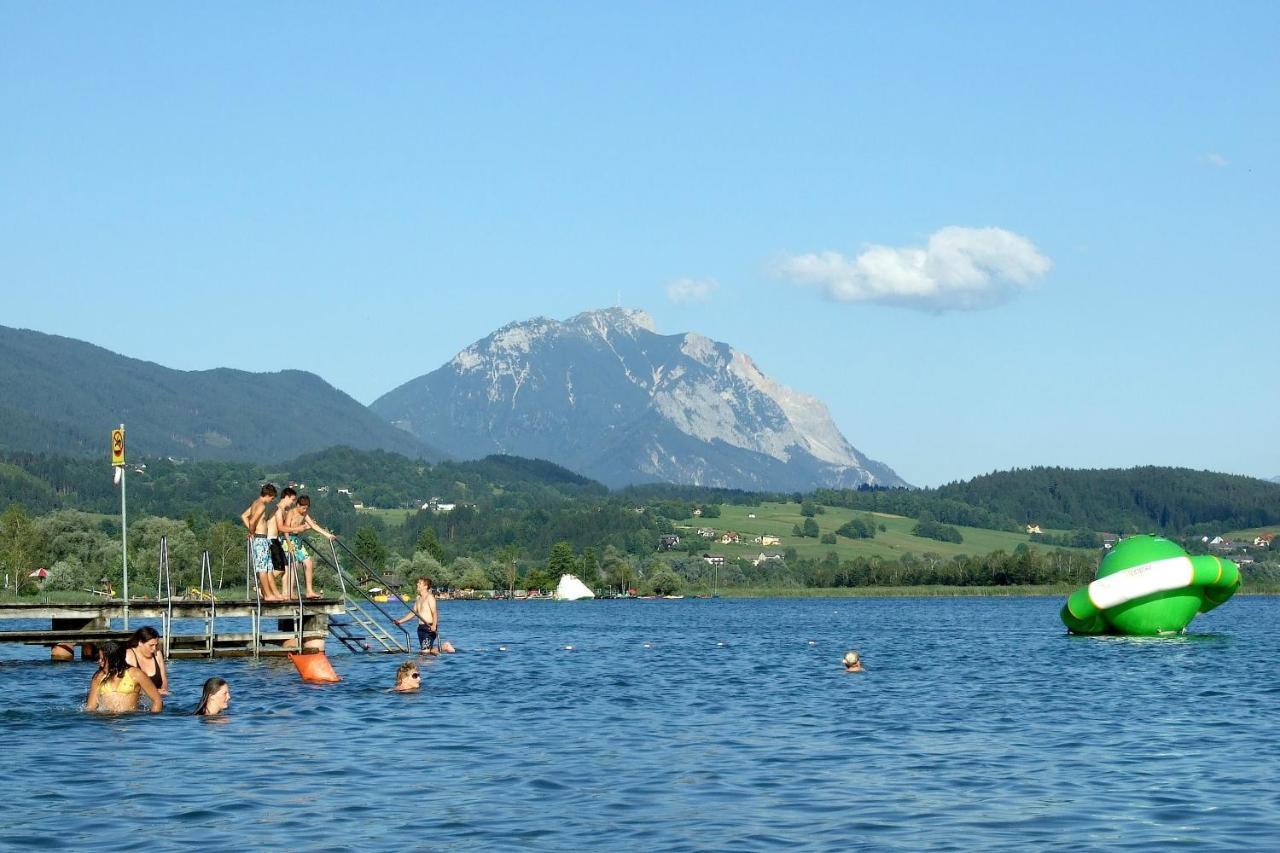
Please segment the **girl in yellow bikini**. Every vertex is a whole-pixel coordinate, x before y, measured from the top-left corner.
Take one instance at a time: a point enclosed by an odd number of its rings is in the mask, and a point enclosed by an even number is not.
[[[130,666],[126,661],[124,648],[114,643],[104,645],[100,659],[100,668],[92,678],[86,703],[86,710],[92,712],[121,713],[138,711],[140,694],[145,693],[149,700],[151,714],[163,711],[163,699],[153,681],[136,666]]]

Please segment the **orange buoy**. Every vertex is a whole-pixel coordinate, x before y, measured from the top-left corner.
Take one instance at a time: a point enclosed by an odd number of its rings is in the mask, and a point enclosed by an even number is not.
[[[297,669],[303,681],[318,683],[328,683],[339,682],[341,679],[334,670],[327,657],[324,653],[301,654],[290,653],[289,657]]]

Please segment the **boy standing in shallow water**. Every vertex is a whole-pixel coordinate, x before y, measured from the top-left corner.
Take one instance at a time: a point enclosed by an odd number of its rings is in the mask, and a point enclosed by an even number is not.
[[[267,509],[278,493],[274,484],[267,483],[262,486],[259,497],[242,513],[241,518],[248,531],[248,536],[251,546],[253,569],[258,579],[258,585],[265,600],[277,600],[281,598],[274,581],[270,551],[267,534]]]
[[[436,600],[432,591],[432,580],[427,577],[419,577],[417,581],[417,596],[410,613],[395,621],[398,626],[415,617],[419,619],[418,636],[421,647],[420,654],[438,654],[434,647],[438,632],[438,617]]]

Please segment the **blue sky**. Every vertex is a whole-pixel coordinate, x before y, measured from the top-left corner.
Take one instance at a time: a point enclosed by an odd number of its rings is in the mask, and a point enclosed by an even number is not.
[[[1280,475],[1277,275],[1280,4],[686,3],[49,5],[0,2],[0,323],[70,336],[176,368],[310,369],[366,404],[509,321],[621,304],[648,310],[663,333],[696,331],[746,351],[769,376],[824,400],[852,444],[924,486],[1022,465],[1097,467],[1166,464],[1265,476]]]

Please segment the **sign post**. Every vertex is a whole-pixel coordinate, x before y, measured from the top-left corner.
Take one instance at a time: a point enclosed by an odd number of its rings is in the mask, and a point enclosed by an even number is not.
[[[125,430],[122,423],[119,428],[112,431],[111,440],[112,466],[116,468],[121,490],[122,549],[124,616],[124,629],[129,630],[129,584],[127,542],[127,494],[126,490],[127,470],[125,452]]]

